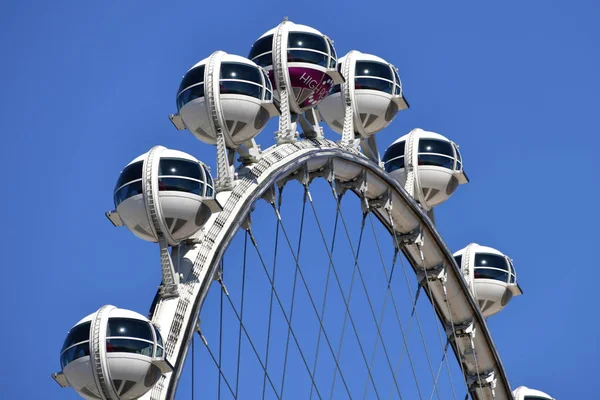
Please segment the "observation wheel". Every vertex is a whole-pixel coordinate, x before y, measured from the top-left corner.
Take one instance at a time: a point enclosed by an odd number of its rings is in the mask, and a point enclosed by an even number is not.
[[[211,386],[202,377],[195,383],[197,394],[206,393],[209,398],[305,398],[462,398],[467,389],[475,399],[510,398],[510,387],[483,318],[445,244],[422,209],[393,178],[362,154],[325,139],[309,139],[269,148],[258,163],[241,171],[234,190],[216,195],[224,210],[208,221],[204,238],[198,243],[180,245],[173,256],[183,276],[179,298],[157,299],[149,316],[160,325],[166,341],[165,350],[175,369],[171,375],[165,375],[148,395],[150,399],[173,399],[196,331],[201,333],[207,351],[199,368],[216,367]],[[433,332],[425,333],[420,319],[439,318],[441,322]],[[449,364],[447,342],[462,362]],[[334,256],[347,250],[351,258]],[[310,252],[317,252],[322,258],[316,262]],[[263,316],[250,307],[264,307]],[[417,300],[418,291],[430,298]],[[271,224],[270,237],[263,230]],[[252,379],[243,377],[250,372]]]
[[[192,66],[184,75],[176,96],[177,113],[169,116],[176,129],[189,131],[200,141],[216,147],[216,176],[214,180],[207,164],[184,152],[157,146],[132,161],[122,170],[113,194],[115,209],[105,214],[115,226],[125,226],[138,238],[159,244],[161,282],[147,318],[135,312],[106,305],[78,322],[68,333],[60,353],[61,371],[51,376],[63,387],[70,387],[87,400],[174,400],[182,392],[201,399],[465,399],[526,399],[532,389],[522,387],[513,393],[484,319],[501,311],[514,297],[522,294],[512,259],[494,248],[472,244],[453,254],[444,243],[434,225],[433,208],[447,200],[459,186],[469,182],[458,145],[442,135],[417,128],[397,140],[380,157],[375,135],[387,127],[399,112],[409,108],[397,68],[380,57],[354,50],[338,59],[333,40],[315,29],[285,20],[256,40],[247,58],[218,51]],[[274,145],[263,150],[254,139],[275,115],[279,120]],[[322,121],[342,137],[338,142],[325,138]]]

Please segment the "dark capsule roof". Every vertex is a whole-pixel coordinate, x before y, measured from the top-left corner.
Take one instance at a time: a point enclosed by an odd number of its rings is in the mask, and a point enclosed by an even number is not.
[[[475,253],[474,269],[475,279],[490,279],[497,280],[508,283],[516,283],[516,277],[511,263],[506,258],[506,257],[495,254],[487,253]]]
[[[251,65],[233,62],[225,62],[221,64],[220,87],[221,94],[234,94],[251,96],[260,100],[264,99],[267,100],[272,98],[272,90],[271,85],[265,74],[262,73],[260,68]]]
[[[273,35],[268,35],[257,40],[252,47],[249,53],[248,58],[253,61],[257,64],[263,67],[272,65],[272,61],[271,59],[272,53],[272,49]]]
[[[365,61],[357,60],[355,68],[355,90],[365,89],[381,91],[393,95],[399,95],[401,92],[401,88],[399,79],[393,68],[390,64],[373,61]]]
[[[164,353],[164,347],[161,335],[155,327],[146,321],[132,318],[109,318],[107,326],[106,337],[106,345],[107,352],[120,352],[141,354],[151,357],[161,357]],[[63,369],[71,362],[79,358],[90,355],[89,350],[89,339],[91,322],[88,321],[74,327],[69,332],[61,350],[61,366]]]
[[[129,198],[142,193],[142,171],[143,161],[138,161],[127,166],[122,172],[116,185],[113,198],[115,207],[118,207],[120,203]]]
[[[509,283],[516,283],[516,276],[512,263],[503,256],[490,253],[476,253],[474,263],[474,277],[477,279],[491,279]],[[457,261],[458,266],[462,268],[461,264],[462,260],[462,255],[458,255],[453,257]]]
[[[214,184],[211,176],[206,167],[195,161],[178,158],[169,158],[165,157],[160,159],[158,175],[159,191],[178,191],[191,193],[204,197],[212,197],[214,193]],[[142,171],[143,161],[139,161],[129,165],[123,170],[115,188],[114,199],[115,208],[122,202],[129,198],[142,193]]]
[[[395,170],[404,168],[405,141],[401,141],[392,144],[391,146],[387,148],[383,156],[382,160],[385,164],[385,168],[386,172],[391,172]]]
[[[287,52],[287,62],[299,62],[313,64],[332,69],[337,65],[337,55],[335,49],[331,40],[322,35],[306,32],[290,31],[288,35]],[[272,66],[273,62],[272,51],[273,35],[268,35],[257,40],[252,47],[247,57],[262,67],[266,68]]]
[[[178,111],[186,104],[194,99],[204,97],[204,86],[205,64],[203,64],[193,68],[186,73],[181,82],[177,92],[176,101]]]
[[[400,79],[396,70],[391,64],[375,61],[357,60],[355,67],[355,90],[374,90],[383,92],[392,95],[401,95],[402,92]],[[332,89],[331,94],[336,93],[341,91],[341,85],[335,85]],[[341,68],[341,63],[337,65]]]
[[[230,94],[245,95],[260,99],[271,100],[272,96],[272,89],[270,83],[260,68],[249,64],[225,61],[221,63],[219,85],[221,94]],[[176,101],[178,112],[186,104],[195,99],[203,97],[205,93],[204,82],[204,64],[192,69],[185,75],[179,88]]]
[[[436,166],[459,171],[462,167],[461,158],[457,148],[451,142],[438,139],[423,138],[419,139],[418,158],[418,164],[426,166]],[[385,168],[387,172],[391,172],[395,170],[404,168],[405,164],[404,156],[405,150],[405,141],[400,141],[393,144],[386,150],[382,159],[385,164]]]
[[[196,84],[204,82],[205,72],[205,63],[189,70],[183,77],[178,90],[177,94],[179,94],[185,89]]]
[[[89,331],[91,322],[85,322],[72,328],[67,335],[62,347],[61,352],[75,344],[83,342],[89,340]]]
[[[127,318],[109,318],[107,327],[106,338],[107,352],[120,352],[141,354],[148,356],[152,356],[154,347],[154,343],[153,330],[148,322]]]

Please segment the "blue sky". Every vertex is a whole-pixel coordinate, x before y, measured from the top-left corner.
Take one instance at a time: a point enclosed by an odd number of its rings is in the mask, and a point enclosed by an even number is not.
[[[596,266],[599,212],[592,200],[600,194],[597,161],[600,58],[598,54],[600,5],[592,1],[418,2],[339,2],[285,3],[261,1],[197,2],[20,2],[7,0],[0,14],[0,45],[5,56],[0,64],[0,130],[5,137],[0,154],[5,169],[18,165],[17,172],[6,175],[1,207],[6,211],[2,232],[4,285],[1,295],[5,325],[2,334],[6,357],[0,377],[6,399],[75,399],[73,392],[62,390],[50,379],[50,373],[59,369],[59,351],[65,334],[75,322],[107,302],[146,314],[159,280],[157,246],[135,239],[126,229],[114,229],[102,214],[112,208],[112,190],[121,168],[156,144],[186,151],[214,166],[214,151],[185,132],[176,132],[166,116],[175,110],[175,93],[182,75],[193,64],[218,49],[245,56],[254,40],[288,16],[292,21],[313,26],[333,38],[339,55],[355,49],[382,57],[398,66],[411,109],[400,114],[388,129],[377,135],[380,150],[415,127],[439,132],[459,143],[471,182],[435,211],[439,230],[452,251],[472,242],[493,246],[513,257],[524,296],[515,299],[505,311],[487,321],[514,388],[521,385],[543,389],[559,399],[591,397],[597,369],[597,309],[591,300],[598,287],[592,270]],[[260,143],[272,143],[273,122],[261,134]],[[338,140],[329,129],[326,136]]]

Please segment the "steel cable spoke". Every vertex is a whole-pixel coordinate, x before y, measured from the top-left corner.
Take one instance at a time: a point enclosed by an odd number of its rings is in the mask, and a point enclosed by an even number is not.
[[[325,308],[327,304],[327,295],[329,292],[329,278],[331,278],[331,270],[332,262],[330,261],[327,267],[327,276],[325,279],[325,291],[323,294],[323,305],[321,309],[321,320],[325,320]],[[319,350],[321,342],[321,331],[319,328],[319,333],[317,337],[317,348],[315,352],[315,362],[313,366],[313,375],[315,375],[317,371],[317,362],[319,358]],[[335,244],[335,240],[337,232],[338,220],[338,214],[336,211],[335,216],[335,221],[333,225],[333,234],[331,240],[331,253],[333,254]],[[310,399],[312,399],[312,389],[311,387],[310,395]]]
[[[240,320],[243,321],[244,304],[245,294],[246,264],[247,266],[247,245],[248,235],[246,231],[244,239],[243,261],[242,280],[241,295],[240,316]],[[237,365],[236,373],[235,399],[238,395],[240,371],[241,349],[242,327],[240,323],[240,327],[238,333]],[[266,382],[263,385],[263,394],[264,392],[264,385]]]
[[[407,338],[404,332],[400,319],[399,313],[397,308],[395,302],[393,302],[395,312],[399,322],[400,329],[401,331],[408,360],[412,370],[413,375],[419,396],[422,400],[422,395],[412,360],[412,358],[408,349]],[[396,232],[394,227],[391,213],[388,209],[388,216],[390,220],[393,235],[394,239],[395,250],[394,261],[391,272],[393,272],[395,263],[400,247]],[[412,303],[414,312],[411,316],[407,330],[407,334],[411,324],[413,318],[416,314],[416,298],[413,302],[412,298],[411,289],[409,284],[407,280],[408,292]],[[398,363],[397,371],[399,371],[402,359],[403,352],[401,352]],[[404,271],[406,272],[406,268],[401,257],[401,263]],[[390,273],[389,285],[391,285],[391,279],[392,277]]]
[[[214,355],[208,344],[208,343],[202,334],[199,330],[197,332],[201,338],[213,362],[217,368],[219,372],[219,376],[222,377],[231,394],[235,397],[233,390],[230,385]]]
[[[355,325],[349,309],[349,304],[344,294],[343,288],[336,270],[332,255],[328,248],[326,239],[313,201],[311,196],[309,194],[309,200],[321,236],[331,264],[333,273],[339,288],[341,296],[344,302],[346,309],[345,315],[348,315],[355,333],[359,347],[369,375],[373,383],[374,389],[378,399],[379,397],[366,356]],[[337,205],[337,209],[336,213],[340,213],[339,197],[336,198]],[[338,368],[341,377],[345,385],[345,381],[341,371],[338,366]],[[364,227],[364,219],[363,221],[363,226],[361,230],[361,238]],[[339,355],[335,358],[337,366]],[[333,387],[332,387],[330,399],[333,393]],[[341,339],[340,344],[341,346],[342,341]]]
[[[290,323],[288,329],[285,349],[283,369],[281,387],[280,393],[283,398],[284,386],[287,368],[288,353],[289,347],[291,326],[293,318],[293,314],[295,301],[297,279],[298,273],[298,269],[296,268],[294,272],[293,286],[291,298],[290,315],[289,313]],[[303,233],[305,212],[307,196],[307,193],[305,189],[303,200],[303,204],[301,216],[300,228],[297,251],[297,259],[299,260]],[[312,392],[312,385],[311,390]]]
[[[436,382],[436,380],[431,363],[426,344],[418,316],[418,312],[416,305],[418,295],[418,291],[413,301],[412,291],[406,267],[402,259],[401,262],[410,298],[414,305],[413,314],[416,318],[419,329],[425,350],[433,381]],[[400,245],[396,231],[394,227],[391,213],[388,209],[388,217],[390,221],[392,229],[392,233],[396,248],[399,249]],[[429,283],[429,279],[427,275],[427,269],[424,269],[426,286],[425,290],[429,289],[428,295],[433,299]],[[443,342],[441,338],[441,332],[439,329],[439,325],[435,324],[438,328],[438,333],[443,348]],[[433,386],[435,390],[439,400],[439,393],[437,393],[437,387]],[[463,371],[463,377],[464,375],[464,371],[461,363],[459,362]],[[401,358],[399,361],[398,368],[400,367]],[[407,354],[409,358],[410,360],[410,354]],[[454,388],[453,383],[452,386]],[[444,291],[445,293],[445,286]]]
[[[357,260],[355,256],[349,291],[347,302],[344,298],[344,302],[346,303],[346,308],[342,325],[342,330],[338,347],[337,356],[338,360],[341,356],[341,352],[344,340],[345,330],[347,325],[347,321],[350,314],[349,307],[352,296],[354,285],[357,268]],[[330,394],[330,399],[332,399],[337,375],[337,370],[334,370],[334,376],[333,376]],[[362,347],[357,330],[351,317],[352,327],[362,352]],[[364,230],[364,217],[363,222],[359,236],[358,248],[360,251],[360,247]],[[367,362],[368,378],[372,380],[374,386],[374,380]],[[344,297],[342,287],[338,279],[338,282],[343,299]],[[338,208],[338,214],[342,215]]]
[[[191,389],[191,394],[192,400],[194,400],[194,396],[195,390],[194,386],[195,378],[195,343],[194,345],[195,341],[194,342],[195,337],[196,336],[192,335],[192,370]]]
[[[272,287],[275,297],[287,324],[291,327],[290,321],[285,311],[285,309],[278,294],[267,268],[263,258],[258,247],[258,244],[251,230],[247,230],[262,265],[268,280]],[[299,353],[308,372],[318,397],[321,398],[320,394],[316,385],[314,378],[310,372],[310,369],[307,363],[293,328],[291,330],[291,334],[298,349]],[[272,203],[274,211],[278,214],[277,210]],[[282,230],[284,232],[283,224],[281,224]],[[274,392],[275,388],[271,382]],[[276,394],[279,399],[280,396]]]
[[[460,349],[457,342],[456,338],[455,325],[453,321],[453,317],[451,311],[448,298],[447,297],[447,291],[444,283],[443,285],[444,301],[446,304],[451,321],[452,330],[456,345],[460,354]],[[481,379],[477,357],[475,350],[472,335],[470,338],[470,342],[472,350],[475,363],[478,384],[480,389],[483,389]],[[462,365],[462,360],[461,361],[461,369],[465,378],[465,384],[467,388],[467,392],[469,392],[469,388],[466,380],[466,376],[464,372],[464,369]],[[462,353],[459,358],[463,359],[462,358]]]
[[[271,289],[269,304],[269,315],[268,319],[267,340],[265,362],[265,367],[268,367],[269,353],[271,335],[272,317],[273,303],[274,289],[274,285]],[[280,224],[279,219],[276,222],[276,227],[275,240],[274,251],[273,264],[272,271],[273,281],[275,281],[276,273],[276,269],[278,249],[279,232]],[[266,372],[263,380],[263,384],[262,399],[264,400],[265,396],[266,388]],[[278,207],[281,208],[281,202]],[[246,236],[248,233],[246,231]]]
[[[425,352],[426,357],[433,382],[435,382],[435,376],[425,337],[424,336],[423,331],[420,320],[418,311],[416,307],[416,301],[415,304],[414,313],[421,339]],[[405,280],[408,288],[408,294],[411,301],[413,303],[412,289],[410,284],[410,280],[408,274],[404,261],[401,259],[402,268],[404,273]],[[436,386],[434,388],[439,400],[439,393]],[[425,268],[426,279],[427,281],[427,272]],[[443,348],[443,343],[440,336],[440,340]]]
[[[454,399],[456,399],[456,393],[451,372],[449,363],[448,358],[446,355],[447,350],[449,345],[449,338],[446,337],[446,343],[444,347],[444,351],[442,361],[443,362],[445,361],[447,372],[448,372],[449,380],[452,390]],[[435,318],[438,335],[440,337],[440,341],[443,345],[442,333],[441,332],[439,318],[435,315],[434,316]],[[433,310],[434,314],[436,314],[435,310]],[[437,377],[436,380],[437,382]]]
[[[432,400],[435,393],[435,389],[437,385],[437,383],[441,373],[441,371],[444,365],[444,361],[446,360],[446,365],[447,363],[447,356],[446,358],[447,350],[449,345],[449,341],[447,341],[446,345],[443,352],[442,358],[440,362],[440,365],[437,372],[435,379],[434,386],[434,391],[433,389],[430,398],[430,400]],[[456,396],[453,385],[452,383],[452,388],[454,396],[456,400]]]
[[[452,328],[452,340],[449,332],[445,346],[436,309],[433,304],[436,326],[443,353],[438,366],[433,366],[417,308],[417,304],[421,287],[432,299],[432,290],[430,277],[434,279],[430,270],[424,269],[425,281],[418,285],[418,289],[413,297],[408,271],[402,259],[401,262],[408,293],[413,309],[407,325],[403,325],[391,284],[399,251],[403,251],[410,262],[414,261],[399,242],[399,233],[394,230],[390,209],[388,213],[390,218],[394,243],[396,249],[390,270],[387,268],[384,253],[380,244],[370,210],[363,213],[359,236],[356,245],[353,241],[341,207],[342,194],[337,195],[334,189],[337,210],[331,239],[327,240],[307,184],[305,186],[297,246],[293,246],[282,219],[281,210],[281,187],[278,208],[274,200],[270,202],[277,219],[276,223],[272,270],[269,272],[257,241],[253,234],[251,227],[246,228],[244,243],[240,309],[239,314],[223,283],[224,258],[221,260],[220,271],[217,271],[221,285],[219,309],[219,342],[218,353],[213,353],[202,333],[198,330],[208,352],[219,372],[217,391],[217,398],[221,398],[222,381],[226,385],[233,398],[237,399],[240,385],[242,330],[263,370],[262,399],[265,400],[267,380],[277,399],[283,399],[287,372],[296,370],[288,366],[290,338],[292,338],[311,381],[309,399],[315,393],[320,400],[322,397],[315,379],[319,362],[321,339],[324,337],[335,364],[329,399],[333,399],[337,375],[339,374],[349,398],[352,397],[340,364],[345,332],[349,319],[368,374],[362,398],[366,400],[369,389],[369,381],[373,388],[376,398],[381,399],[374,377],[374,370],[381,362],[375,362],[380,341],[393,381],[390,397],[395,389],[401,400],[403,399],[398,379],[404,351],[406,352],[420,400],[423,396],[409,347],[408,339],[413,320],[416,320],[431,376],[433,384],[429,400],[440,399],[439,383],[445,363],[453,394],[453,399],[457,399],[447,352],[449,344],[455,344],[459,361],[459,365],[464,377],[467,390],[469,392],[461,350],[458,344],[456,331],[444,281],[442,277],[443,295]],[[266,343],[266,350],[262,359],[243,321],[244,308],[248,237],[250,237],[263,269],[271,287]],[[299,263],[303,239],[306,203],[308,199],[329,260],[323,296],[322,305],[317,307],[303,271]],[[387,286],[380,312],[376,314],[371,297],[376,294],[369,290],[359,261],[367,216],[370,223]],[[292,326],[294,319],[295,304],[298,275],[300,278],[319,324],[318,334],[312,367],[308,363],[295,331]],[[223,371],[223,362],[227,352],[223,347],[223,297],[224,293],[239,323],[235,391]],[[277,319],[273,317],[273,308],[274,298],[287,324],[287,331],[280,388],[276,388],[273,380],[268,371],[271,346],[270,342],[273,325]],[[325,312],[327,304],[331,271],[336,281],[345,307],[340,340],[335,352],[324,325]],[[355,299],[354,314],[349,310],[357,271],[376,330],[372,351],[368,359],[362,342],[370,337],[370,333],[361,341],[356,322],[358,301],[364,299]],[[280,230],[283,235],[295,264],[293,283],[288,313],[275,286]],[[338,226],[340,219],[344,229],[354,261],[350,284],[346,294],[333,258]],[[397,368],[393,367],[390,354],[383,336],[384,326],[385,315],[391,301],[402,338],[404,347],[400,351]],[[195,393],[194,339],[192,337],[192,400]],[[477,354],[473,354],[478,380],[472,387],[483,388],[477,357]],[[298,313],[296,326],[303,317]],[[379,351],[378,361],[383,356]],[[473,339],[470,344],[474,351]],[[382,298],[376,296],[372,298],[378,300]],[[346,345],[345,353],[350,351]],[[272,355],[277,358],[277,351]]]
[[[388,292],[386,292],[384,299],[381,313],[377,324],[380,329],[383,320],[387,303],[388,297]],[[374,361],[375,360],[376,350],[378,346],[379,340],[376,338],[373,348],[370,364],[369,364],[372,369]],[[367,379],[365,384],[365,388],[363,394],[363,399],[366,399],[367,394],[369,385],[369,380]],[[400,399],[402,399],[401,393],[399,392]],[[395,382],[396,380],[395,376],[394,378]],[[393,393],[393,387],[392,390]]]
[[[399,319],[399,314],[397,309],[394,305],[394,310],[397,318],[400,324],[401,335],[403,339],[404,347],[401,352],[399,356],[398,363],[395,370],[396,374],[398,374],[402,363],[403,357],[405,350],[411,367],[417,388],[420,395],[420,390],[416,376],[411,356],[407,345],[410,332],[411,332],[412,323],[414,320],[414,312],[412,313],[406,326],[406,330],[403,328]],[[416,303],[417,299],[415,299],[415,303],[412,304],[414,310],[416,307]],[[390,390],[390,400],[393,394],[393,390]],[[398,253],[397,249],[394,257],[397,258]],[[396,261],[392,264],[395,265]]]
[[[372,317],[377,329],[377,333],[381,341],[384,352],[395,386],[400,398],[402,397],[390,358],[382,335],[367,287],[358,260],[360,248],[360,240],[356,253],[354,250],[346,222],[340,207],[340,217],[349,242],[351,250],[355,258],[355,265],[364,290]],[[361,239],[362,235],[368,212],[363,215],[363,219],[361,229]],[[375,391],[377,392],[374,382],[373,383]],[[375,341],[377,344],[377,337]]]
[[[413,377],[414,375],[414,369],[410,355],[408,351],[407,341],[409,337],[411,330],[412,323],[414,319],[414,312],[412,313],[406,326],[406,330],[403,328],[395,302],[394,303],[394,309],[397,321],[398,321],[401,333],[403,339],[404,347],[400,353],[398,362],[397,366],[395,370],[396,375],[399,373],[404,352],[406,350],[407,354],[409,354],[409,359],[411,367],[413,371]],[[399,251],[396,249],[393,257],[391,270],[392,272],[397,262]],[[391,284],[392,276],[390,272],[388,283],[388,289],[392,295],[391,288]],[[412,304],[413,310],[416,308],[416,302],[418,299],[418,295],[415,299],[415,303]],[[393,387],[390,391],[390,400],[393,395]],[[418,382],[417,385],[418,388]]]
[[[219,310],[220,315],[219,320],[220,320],[219,325],[219,341],[218,360],[219,366],[222,367],[222,344],[223,322],[223,296],[224,292],[222,289],[220,292],[220,312]],[[218,399],[222,398],[221,397],[221,374],[219,374],[218,387]],[[224,255],[221,260],[221,279],[223,279],[224,273]]]
[[[257,350],[245,326],[242,321],[240,316],[231,299],[229,295],[224,296],[227,298],[230,305],[244,333],[247,338],[250,345],[253,351],[263,370],[267,375],[267,379],[277,398],[280,399],[280,397],[277,392],[271,378],[268,374],[264,363],[263,363]],[[226,380],[224,376],[222,377]]]
[[[383,321],[387,304],[388,299],[391,294],[393,300],[393,293],[391,289],[391,277],[392,276],[388,277],[383,254],[380,243],[377,236],[373,222],[371,213],[369,216],[369,220],[375,240],[382,267],[385,277],[387,284],[386,291],[378,324],[378,329],[380,329]],[[370,365],[372,366],[374,362],[377,348],[379,342],[377,339],[374,344]],[[368,390],[368,379],[365,384],[365,388],[363,394],[363,399],[366,399],[367,394]],[[395,257],[393,261],[395,266],[396,257]],[[402,395],[399,392],[400,399],[402,399]],[[393,393],[393,387],[392,390]]]
[[[456,394],[454,386],[453,380],[448,361],[448,359],[445,355],[448,347],[448,342],[444,346],[440,325],[439,319],[436,314],[434,309],[433,311],[435,322],[441,346],[444,350],[443,352],[442,363],[445,361],[453,394],[454,399],[456,399]],[[438,373],[434,379],[434,389],[432,392],[431,398],[433,398],[433,394],[435,393],[439,400],[439,394],[437,386],[437,382],[439,378],[440,369],[438,369]],[[405,271],[405,275],[407,283],[410,289],[410,285],[406,270],[403,264],[403,268]],[[419,312],[416,309],[416,297],[415,300],[415,307],[413,312],[416,314]],[[424,273],[427,281],[427,272]],[[418,320],[418,315],[416,315]],[[418,290],[417,293],[418,296]],[[412,294],[411,297],[412,300]]]
[[[324,328],[322,320],[319,317],[319,313],[301,268],[295,255],[293,249],[283,222],[280,223],[289,248],[294,259],[298,270],[299,275],[308,295],[311,305],[320,324],[323,335],[328,345],[330,351],[333,357],[345,387],[348,394],[351,397],[349,389],[341,371],[338,360],[335,355],[328,336]],[[314,212],[314,205],[309,191],[307,195]],[[274,206],[273,209],[280,220],[281,221],[281,217]],[[336,275],[335,268],[333,265],[334,276]],[[324,241],[327,250],[329,255],[329,253],[326,242]],[[318,390],[315,385],[315,390]],[[320,228],[322,234],[323,236],[322,230]]]
[[[463,378],[467,392],[467,397],[468,395],[469,389],[466,381],[466,377],[464,367],[462,361],[462,354],[460,353],[460,349],[458,345],[454,322],[452,314],[447,296],[447,291],[444,283],[443,285],[444,301],[446,305],[447,310],[450,320],[451,327],[452,331],[452,335],[458,351],[457,357],[459,362],[458,363],[461,369],[464,379]],[[430,288],[428,280],[426,274],[427,285],[427,289],[430,297],[433,296],[431,288]]]
[[[330,261],[328,265],[328,269],[325,283],[325,287],[323,299],[323,303],[320,316],[321,320],[324,320],[329,284],[331,273],[332,262]],[[315,375],[317,366],[321,337],[321,331],[319,328],[315,356],[315,361],[313,367],[313,375]],[[336,215],[335,219],[330,252],[333,254],[336,236],[337,232],[338,220],[339,215],[336,211]],[[312,386],[309,399],[312,399]]]
[[[446,306],[449,317],[452,330],[452,334],[458,350],[459,354],[457,354],[458,362],[464,379],[463,380],[468,394],[469,390],[466,380],[466,376],[463,364],[462,363],[462,355],[458,346],[457,338],[455,330],[455,326],[447,295],[446,285],[442,280],[442,286],[444,297],[444,302]],[[433,294],[430,285],[427,269],[424,269],[425,279],[426,285],[422,286],[427,293],[430,298],[433,298]],[[397,242],[397,237],[394,229],[394,237]],[[478,372],[478,365],[476,365],[477,370]]]

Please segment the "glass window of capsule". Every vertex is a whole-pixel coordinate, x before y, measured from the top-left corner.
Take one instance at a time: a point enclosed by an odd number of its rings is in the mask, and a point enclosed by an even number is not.
[[[512,284],[516,283],[516,276],[513,264],[507,257],[495,254],[485,253],[475,253],[474,270],[474,279],[489,279],[496,280]],[[461,267],[462,255],[459,255],[454,257],[459,267]]]
[[[204,97],[204,80],[205,66],[204,64],[191,69],[191,70],[186,73],[181,82],[176,97],[176,102],[178,111],[186,104],[191,101],[198,98]]]
[[[234,62],[222,62],[220,71],[219,84],[221,94],[239,94],[254,97],[260,100],[271,101],[273,88],[266,74],[262,69],[249,64]],[[176,100],[178,111],[186,104],[193,100],[204,96],[204,79],[205,65],[201,65],[188,71],[182,80],[178,92]]]
[[[71,362],[77,359],[90,355],[89,350],[89,333],[91,322],[86,322],[72,328],[69,332],[64,342],[61,352],[60,361],[61,359],[61,366],[63,369]]]
[[[356,61],[355,72],[355,90],[363,89],[380,91],[386,93],[397,96],[401,95],[402,91],[401,82],[396,68],[390,64],[373,61],[360,61]],[[333,85],[330,95],[341,91],[341,85]],[[337,66],[341,69],[341,63]]]
[[[158,177],[159,191],[177,191],[191,193],[204,197],[212,197],[214,192],[214,182],[207,168],[203,165],[195,161],[177,158],[160,158]],[[116,208],[122,202],[129,198],[142,193],[142,175],[143,159],[126,167],[121,174],[117,183],[114,194],[114,203]]]
[[[454,143],[444,140],[429,138],[419,138],[418,159],[418,165],[429,166],[436,166],[458,171],[462,171],[462,159],[459,151],[457,147]],[[385,163],[385,171],[390,172],[405,167],[405,141],[401,141],[391,145],[384,154],[383,159]]]
[[[142,320],[127,318],[110,318],[108,321],[106,335],[106,349],[107,353],[115,352],[140,354],[155,358],[162,357],[164,353],[164,345],[159,331],[154,325]],[[63,345],[61,352],[61,367],[64,369],[68,364],[77,359],[90,355],[89,350],[89,334],[91,323],[89,321],[74,327],[68,334]]]
[[[220,85],[220,94],[235,94],[251,96],[260,100],[263,100],[272,98],[272,89],[270,83],[265,82],[265,76],[261,69],[252,65],[234,62],[223,62],[221,65],[219,86]]]
[[[288,33],[287,58],[287,62],[299,62],[313,64],[332,69],[336,68],[337,60],[337,55],[332,41],[322,35],[306,32],[294,32],[292,31]],[[248,58],[263,68],[273,65],[272,56],[272,49],[273,35],[268,35],[256,41],[250,51]]]

